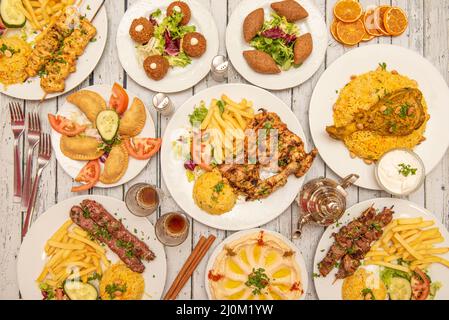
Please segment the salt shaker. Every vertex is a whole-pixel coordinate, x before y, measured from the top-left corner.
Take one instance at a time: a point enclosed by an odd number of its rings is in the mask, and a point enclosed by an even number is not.
[[[157,112],[164,116],[168,116],[172,114],[174,110],[174,108],[173,104],[171,100],[166,94],[162,93],[158,93],[153,96],[153,105]]]
[[[229,63],[224,55],[217,55],[212,59],[211,68],[211,74],[213,79],[218,82],[223,82],[227,79],[228,75],[228,67]]]

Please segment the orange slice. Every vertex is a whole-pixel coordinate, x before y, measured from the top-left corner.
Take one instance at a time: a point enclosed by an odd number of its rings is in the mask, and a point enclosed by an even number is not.
[[[334,9],[333,9],[335,17],[341,21],[346,22],[354,22],[358,20],[361,16],[363,12],[363,9],[359,2],[354,0],[340,0],[334,7]]]
[[[372,40],[374,37],[375,39],[375,36],[370,34],[366,32],[362,39],[363,42],[364,40],[364,42]]]
[[[391,7],[387,5],[383,5],[378,7],[374,10],[374,24],[376,28],[379,31],[384,35],[386,35],[388,36],[389,34],[385,28],[384,23],[384,17],[387,10],[391,8]]]
[[[332,35],[336,41],[341,42],[341,41],[338,36],[337,33],[337,26],[338,20],[336,19],[335,18],[332,22],[330,29]]]
[[[337,35],[341,42],[345,44],[350,46],[358,44],[362,40],[365,35],[365,30],[363,22],[360,20],[354,21],[356,22],[347,23],[340,21],[337,24]]]
[[[364,15],[364,23],[367,33],[373,36],[381,36],[382,34],[376,27],[374,23],[374,9],[369,9],[371,10],[367,10]]]
[[[383,18],[383,22],[385,29],[390,35],[397,36],[403,33],[407,28],[408,24],[408,20],[406,15],[404,11],[400,8],[396,7],[393,7],[388,9],[385,13]]]

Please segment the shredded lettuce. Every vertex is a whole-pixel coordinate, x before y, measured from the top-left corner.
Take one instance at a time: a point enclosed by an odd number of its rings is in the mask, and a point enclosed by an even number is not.
[[[381,271],[380,276],[383,283],[384,281],[385,285],[389,286],[391,282],[391,279],[395,277],[398,277],[406,279],[409,281],[410,281],[410,276],[408,273],[394,269],[386,267]]]
[[[192,125],[194,125],[194,123],[202,123],[202,121],[206,118],[208,111],[209,110],[205,107],[204,102],[201,102],[199,106],[194,108],[194,109],[193,113],[189,115],[189,120]]]
[[[175,66],[184,67],[190,64],[192,59],[183,52],[180,52],[178,55],[174,56],[166,55],[166,57],[170,65],[171,66]]]

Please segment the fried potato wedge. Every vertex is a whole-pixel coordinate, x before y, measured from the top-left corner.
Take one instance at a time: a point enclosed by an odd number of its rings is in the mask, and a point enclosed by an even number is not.
[[[103,150],[99,149],[100,142],[95,138],[87,136],[80,136],[70,137],[62,135],[60,142],[60,148],[63,154],[69,158],[75,160],[81,160],[85,161],[98,159],[100,157],[104,154]]]
[[[67,97],[67,101],[73,104],[79,108],[95,126],[95,121],[98,114],[102,111],[106,109],[106,101],[98,93],[88,90],[81,90],[72,94]]]
[[[103,171],[100,176],[100,181],[105,184],[111,184],[115,183],[121,179],[127,170],[128,167],[129,157],[127,150],[123,143],[113,146],[111,150],[108,157],[105,162]]]
[[[124,136],[133,137],[139,134],[143,129],[145,125],[146,121],[146,112],[145,107],[142,101],[138,98],[134,98],[131,106],[124,114],[120,122],[119,133]]]

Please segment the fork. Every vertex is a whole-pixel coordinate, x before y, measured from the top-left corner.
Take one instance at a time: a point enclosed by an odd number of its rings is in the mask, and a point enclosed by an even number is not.
[[[14,140],[14,196],[13,201],[20,204],[22,195],[22,183],[21,168],[19,148],[19,141],[24,131],[25,123],[25,119],[24,114],[20,105],[16,102],[11,102],[9,105],[10,116],[11,120],[11,127],[13,132]]]
[[[27,117],[28,119],[27,128],[28,151],[24,183],[22,197],[22,206],[26,208],[28,204],[30,197],[31,186],[32,182],[31,178],[33,166],[33,157],[34,151],[39,142],[41,130],[39,115],[37,109],[36,111],[28,113]]]
[[[39,148],[38,163],[38,168],[34,180],[31,193],[29,200],[25,219],[24,224],[22,230],[22,238],[25,236],[29,229],[33,218],[37,194],[40,178],[44,169],[50,161],[52,153],[52,148],[51,144],[50,135],[46,133],[43,133],[40,138]]]

